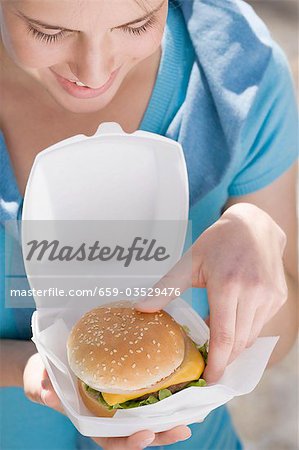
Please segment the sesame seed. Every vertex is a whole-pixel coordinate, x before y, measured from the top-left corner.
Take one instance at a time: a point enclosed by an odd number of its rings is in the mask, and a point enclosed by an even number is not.
[[[136,366],[135,362],[134,365],[133,363],[131,367],[133,368],[137,367]]]
[[[111,363],[114,364],[117,362],[114,360],[112,360]]]
[[[150,359],[151,358],[150,354],[147,354],[147,358]]]
[[[112,367],[110,370],[111,374],[114,370]]]
[[[130,348],[129,353],[133,354],[133,349],[132,351]]]

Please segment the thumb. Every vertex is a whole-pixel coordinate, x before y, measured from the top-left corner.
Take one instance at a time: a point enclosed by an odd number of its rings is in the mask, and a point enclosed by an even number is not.
[[[64,410],[59,398],[55,391],[51,382],[48,376],[48,375],[42,379],[41,384],[41,388],[40,397],[43,404],[64,414]]]
[[[175,266],[154,285],[150,293],[145,299],[137,301],[134,306],[137,310],[144,312],[154,312],[162,309],[170,302],[181,295],[187,288],[192,287],[192,266],[191,253],[187,252],[180,261],[177,262]]]

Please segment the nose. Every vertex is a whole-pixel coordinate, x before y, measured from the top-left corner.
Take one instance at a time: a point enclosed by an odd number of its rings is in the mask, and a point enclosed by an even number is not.
[[[112,72],[115,68],[113,66],[113,54],[112,49],[109,43],[106,39],[98,40],[100,39],[91,39],[83,38],[78,44],[76,50],[73,55],[73,59],[70,64],[70,68],[72,72],[79,81],[92,88],[99,88],[107,82]]]

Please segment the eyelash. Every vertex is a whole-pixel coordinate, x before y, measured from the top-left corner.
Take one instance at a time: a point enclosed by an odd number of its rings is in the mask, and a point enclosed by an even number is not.
[[[61,31],[57,33],[52,35],[41,32],[29,25],[28,30],[29,34],[33,35],[34,38],[42,42],[47,44],[51,43],[55,43],[62,39],[66,36],[67,32]],[[156,17],[151,17],[146,23],[141,26],[137,28],[126,27],[122,28],[124,32],[134,36],[139,36],[144,33],[150,28],[154,26],[156,22]]]
[[[51,43],[55,43],[62,39],[64,36],[65,38],[66,33],[65,31],[61,31],[57,33],[52,35],[41,32],[30,26],[28,26],[28,32],[36,39],[42,42],[47,44]]]
[[[137,28],[125,27],[124,26],[123,31],[129,34],[136,36],[136,35],[139,36],[144,33],[149,29],[153,27],[156,23],[156,20],[155,16],[152,16],[146,23],[141,26]]]

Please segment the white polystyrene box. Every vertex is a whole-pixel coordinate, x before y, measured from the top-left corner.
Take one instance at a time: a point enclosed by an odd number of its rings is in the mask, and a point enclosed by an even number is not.
[[[22,245],[24,249],[31,232],[30,221],[51,221],[54,235],[56,221],[103,220],[114,220],[149,221],[148,234],[157,232],[155,224],[165,220],[186,224],[182,227],[173,225],[173,231],[176,241],[175,260],[182,255],[188,219],[188,181],[185,161],[181,145],[165,137],[141,131],[126,135],[118,124],[108,123],[100,126],[95,135],[88,137],[83,135],[75,136],[58,143],[39,153],[34,162],[26,189],[23,207]],[[271,338],[260,339],[252,348],[248,349],[227,368],[223,377],[216,385],[202,388],[188,388],[158,403],[128,410],[118,410],[113,418],[100,418],[92,416],[82,402],[78,393],[76,378],[69,369],[66,354],[66,341],[71,328],[83,313],[95,306],[89,297],[85,298],[81,308],[71,309],[63,297],[56,299],[55,307],[48,308],[43,298],[35,297],[36,310],[32,318],[33,339],[42,358],[51,380],[69,418],[81,433],[87,436],[125,436],[143,429],[150,429],[157,433],[178,425],[203,421],[210,411],[230,400],[234,396],[250,392],[260,379],[276,341]],[[177,298],[166,309],[180,324],[188,326],[195,343],[202,344],[209,338],[209,331],[204,322],[187,303]],[[43,277],[31,276],[34,268],[31,261],[23,260],[31,288],[41,288],[44,282]],[[43,266],[43,270],[52,274],[53,264]],[[87,285],[92,285],[94,278],[88,278],[83,270]]]

